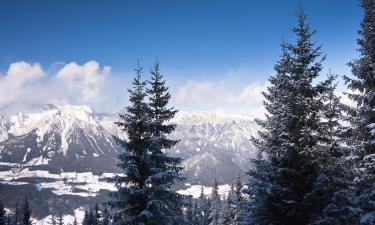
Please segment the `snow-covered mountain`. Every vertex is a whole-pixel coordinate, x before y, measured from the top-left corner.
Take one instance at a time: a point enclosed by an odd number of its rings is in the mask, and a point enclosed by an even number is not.
[[[125,138],[123,133],[113,124],[119,117],[115,114],[102,114],[96,113],[87,106],[77,106],[67,105],[58,107],[51,105],[46,105],[30,112],[0,115],[0,197],[3,202],[10,202],[10,208],[26,194],[34,199],[31,203],[39,205],[36,216],[41,218],[52,213],[57,208],[71,214],[80,207],[94,202],[107,200],[107,192],[114,189],[113,185],[107,182],[107,178],[120,171],[117,167],[117,155],[121,150],[112,138],[113,134]],[[216,113],[193,113],[179,112],[172,121],[178,125],[176,130],[171,137],[182,141],[167,153],[183,158],[184,175],[188,179],[176,188],[182,189],[187,187],[183,183],[196,184],[210,185],[215,176],[221,183],[243,173],[248,167],[248,158],[255,155],[255,150],[250,141],[250,137],[256,135],[257,127],[251,118],[229,116]],[[35,200],[41,198],[48,201]]]
[[[244,117],[238,117],[225,115],[218,113],[188,113],[180,112],[172,122],[177,123],[177,130],[172,134],[173,138],[180,140],[180,143],[171,150],[171,154],[176,155],[184,159],[184,165],[185,169],[184,174],[188,179],[198,181],[206,185],[211,185],[215,176],[220,182],[237,176],[237,172],[241,174],[249,168],[248,164],[250,157],[254,157],[255,149],[250,140],[251,137],[257,135],[257,126],[253,119]]]
[[[3,116],[0,119],[0,162],[5,163],[10,163],[22,165],[35,166],[52,171],[87,172],[85,171],[96,172],[111,171],[116,169],[114,160],[117,156],[119,148],[114,142],[110,133],[101,126],[101,119],[93,110],[86,106],[76,106],[66,105],[58,108],[51,105],[48,108],[44,107],[38,112],[29,113],[25,114],[21,112],[15,115],[11,115],[7,118]]]

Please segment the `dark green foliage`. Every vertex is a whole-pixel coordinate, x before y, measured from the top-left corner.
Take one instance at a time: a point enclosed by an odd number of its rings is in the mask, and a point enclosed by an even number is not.
[[[92,225],[90,224],[89,223],[89,212],[86,208],[84,215],[83,222],[82,220],[82,225]]]
[[[361,224],[375,224],[375,205],[373,202],[375,195],[374,189],[375,185],[375,168],[374,164],[375,156],[375,75],[375,4],[374,0],[362,0],[361,5],[364,10],[364,15],[359,32],[360,38],[358,39],[359,49],[359,58],[349,63],[354,77],[344,77],[349,89],[353,92],[347,94],[349,98],[355,102],[355,107],[348,109],[349,117],[349,121],[351,126],[348,130],[350,144],[353,150],[353,157],[356,161],[355,169],[356,175],[356,201],[361,209],[360,218]]]
[[[23,209],[22,225],[32,225],[31,214],[31,209],[27,198],[26,197],[24,202]]]
[[[166,123],[175,115],[176,111],[167,107],[170,96],[160,73],[159,72],[159,64],[156,62],[151,72],[152,73],[151,88],[147,89],[147,94],[145,89],[146,82],[141,80],[142,69],[138,66],[136,70],[136,77],[133,82],[133,88],[129,90],[130,95],[129,100],[130,104],[126,109],[126,114],[120,114],[121,121],[116,123],[127,135],[127,140],[117,140],[125,150],[119,157],[121,161],[120,166],[124,171],[124,176],[118,176],[113,179],[118,189],[113,195],[115,200],[110,203],[111,207],[116,210],[115,214],[116,222],[124,224],[175,224],[184,219],[181,211],[182,203],[182,197],[174,191],[171,190],[171,186],[177,180],[181,180],[180,175],[181,167],[179,166],[181,159],[168,156],[163,150],[173,147],[178,141],[168,139],[167,136],[175,129],[175,125]],[[149,103],[145,102],[148,93]]]
[[[103,214],[103,219],[101,224],[104,225],[109,225],[110,221],[110,213],[108,211],[107,207],[104,207]]]
[[[193,205],[192,201],[192,197],[191,196],[187,196],[186,199],[187,203],[185,205],[185,210],[186,208],[185,215],[185,224],[188,225],[193,225],[194,223],[195,218]]]
[[[219,225],[221,215],[222,207],[221,200],[218,191],[218,183],[216,179],[214,180],[214,184],[212,188],[211,199],[211,204],[209,218],[209,224],[212,225]]]
[[[12,224],[15,225],[20,225],[21,223],[21,210],[18,203],[16,205],[14,214]]]
[[[205,197],[204,192],[203,185],[201,188],[201,192],[199,198],[196,200],[194,208],[195,219],[194,223],[198,225],[205,225],[209,224],[210,206],[210,201],[209,199]]]
[[[3,206],[2,202],[0,202],[0,225],[6,225],[7,220],[6,215],[5,209],[4,208],[4,204]]]
[[[297,14],[298,24],[293,30],[297,37],[296,44],[282,43],[282,55],[275,67],[276,74],[269,79],[270,84],[268,92],[264,94],[266,100],[264,104],[267,112],[265,121],[257,121],[263,129],[259,133],[259,139],[253,141],[260,151],[259,158],[252,160],[254,169],[250,170],[249,174],[252,178],[246,193],[254,197],[246,208],[251,209],[248,223],[259,225],[277,224],[300,225],[309,224],[315,211],[320,211],[319,206],[315,206],[306,197],[314,189],[314,185],[322,170],[322,165],[320,161],[322,157],[321,150],[317,148],[320,137],[319,133],[323,103],[320,96],[327,91],[330,82],[326,81],[313,85],[314,79],[318,77],[322,67],[321,63],[323,59],[320,47],[315,47],[311,39],[314,33],[306,23],[306,17],[302,9]]]
[[[57,217],[57,225],[64,225],[64,221],[62,213],[60,212]]]
[[[93,225],[99,225],[102,217],[100,211],[100,209],[98,203],[96,203],[94,209],[93,213],[94,223]]]
[[[121,121],[116,123],[127,135],[127,140],[117,140],[123,146],[125,151],[118,157],[121,161],[120,166],[124,171],[124,176],[118,176],[114,178],[118,191],[114,193],[115,200],[110,203],[111,207],[118,209],[116,217],[121,219],[121,223],[128,224],[148,223],[152,216],[148,209],[150,205],[148,205],[150,194],[151,194],[146,181],[151,173],[150,156],[149,154],[151,139],[149,130],[150,126],[150,116],[149,108],[145,101],[146,94],[145,91],[145,82],[141,80],[142,69],[138,66],[136,69],[136,76],[133,82],[133,88],[127,92],[131,93],[129,99],[130,104],[126,109],[126,114],[120,114]]]
[[[57,225],[57,221],[56,216],[52,215],[48,223],[48,224],[53,225]]]
[[[88,220],[87,221],[88,225],[96,225],[96,221],[95,214],[92,208],[89,210],[88,216]]]
[[[324,104],[322,111],[322,120],[319,131],[320,139],[317,148],[320,153],[320,164],[321,172],[314,184],[313,190],[305,197],[308,203],[306,209],[311,210],[312,216],[311,224],[354,224],[358,223],[358,210],[355,205],[351,188],[352,186],[353,175],[350,169],[352,162],[346,157],[350,155],[350,148],[343,144],[345,139],[345,134],[344,129],[340,123],[343,118],[342,112],[345,107],[340,102],[340,100],[334,93],[336,86],[335,82],[336,76],[331,75],[327,78],[329,84],[326,92],[321,96]]]
[[[175,131],[176,125],[169,122],[174,117],[177,112],[174,108],[169,108],[169,102],[171,97],[162,75],[160,72],[159,62],[156,60],[151,70],[151,75],[150,88],[146,90],[149,98],[150,126],[151,139],[150,148],[151,153],[150,156],[151,165],[150,172],[147,182],[151,187],[153,202],[159,205],[157,211],[152,212],[154,215],[154,220],[163,221],[167,224],[172,224],[179,223],[183,217],[181,213],[182,201],[183,196],[182,196],[171,190],[171,186],[177,181],[181,181],[180,173],[182,169],[180,165],[182,160],[181,158],[173,157],[168,155],[165,150],[171,148],[176,145],[179,141],[168,138],[168,135]]]
[[[242,191],[243,187],[242,183],[240,179],[240,176],[238,175],[236,180],[235,181],[234,190],[229,193],[228,199],[232,199],[229,201],[232,202],[230,211],[233,211],[233,216],[231,220],[231,225],[239,225],[244,219],[244,209],[243,209],[245,202]]]

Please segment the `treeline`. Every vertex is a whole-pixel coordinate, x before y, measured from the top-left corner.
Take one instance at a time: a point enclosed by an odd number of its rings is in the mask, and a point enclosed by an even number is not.
[[[0,201],[0,225],[32,225],[31,213],[31,209],[29,203],[29,202],[26,197],[25,200],[23,204],[21,205],[17,204],[14,210],[14,212],[8,211],[5,210],[4,206]]]
[[[184,211],[184,215],[185,221],[179,224],[194,225],[207,225],[211,224],[232,225],[236,225],[240,224],[244,217],[245,213],[244,209],[245,199],[243,193],[242,194],[243,186],[239,176],[231,186],[231,189],[224,196],[220,196],[218,190],[218,183],[215,179],[212,189],[212,192],[210,196],[205,196],[202,188],[201,193],[198,199],[188,198],[185,210]]]

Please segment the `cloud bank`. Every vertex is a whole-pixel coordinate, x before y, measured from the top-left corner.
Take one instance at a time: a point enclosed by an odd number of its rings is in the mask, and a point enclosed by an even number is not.
[[[263,97],[262,92],[266,91],[267,83],[262,84],[258,82],[253,83],[249,84],[243,88],[240,94],[236,95],[232,91],[225,87],[224,83],[221,82],[217,83],[206,81],[197,81],[189,80],[186,84],[178,87],[175,98],[177,103],[197,103],[207,101],[214,101],[220,103],[225,103],[229,102],[236,103],[240,103],[250,105],[255,105],[263,102]]]
[[[30,110],[31,106],[42,106],[50,103],[55,105],[72,104],[86,104],[92,107],[98,111],[115,111],[121,109],[126,102],[126,91],[124,94],[124,89],[131,86],[127,76],[116,76],[111,75],[111,68],[108,66],[102,66],[96,61],[90,61],[80,64],[76,62],[63,63],[59,68],[45,69],[38,63],[20,62],[11,63],[7,71],[0,75],[0,108],[1,112],[7,111],[12,112],[19,111]],[[263,118],[264,114],[264,109],[262,104],[263,98],[262,92],[266,90],[267,83],[254,82],[236,89],[230,88],[229,84],[223,81],[214,82],[207,80],[190,80],[179,86],[171,87],[172,105],[181,110],[190,111],[209,111],[222,110],[229,114],[238,114]],[[118,77],[114,86],[113,77]],[[116,97],[121,95],[120,100],[116,101]],[[120,83],[124,85],[117,85]]]
[[[230,113],[244,114],[263,119],[265,111],[262,104],[264,99],[262,92],[266,91],[268,83],[261,83],[257,82],[251,83],[242,88],[238,94],[234,92],[225,86],[224,82],[218,82],[202,81],[190,80],[185,84],[177,87],[174,99],[175,103],[181,105],[187,105],[191,107],[211,104],[210,107],[216,109],[224,110]]]
[[[106,79],[111,70],[109,66],[100,67],[99,63],[95,61],[90,61],[81,65],[75,62],[71,62],[66,64],[54,74],[50,74],[48,71],[44,70],[39,63],[31,63],[20,61],[11,64],[5,74],[0,74],[0,109],[13,106],[41,105],[49,103],[56,104],[72,103],[77,104],[87,104],[103,100],[102,89]]]

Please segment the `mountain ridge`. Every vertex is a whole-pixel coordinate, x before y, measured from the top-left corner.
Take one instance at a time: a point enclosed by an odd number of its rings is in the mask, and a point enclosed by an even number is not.
[[[123,132],[113,123],[119,119],[118,114],[104,113],[97,113],[88,106],[74,106],[70,105],[58,106],[48,105],[32,112],[18,113],[4,116],[0,114],[0,189],[0,201],[9,203],[8,207],[13,208],[17,201],[22,201],[21,193],[30,196],[32,204],[36,202],[35,198],[46,195],[50,204],[37,210],[36,214],[38,218],[44,218],[58,208],[63,208],[66,213],[71,214],[79,207],[84,207],[96,201],[105,201],[108,197],[108,192],[114,190],[114,186],[106,180],[108,175],[122,172],[117,166],[117,156],[123,150],[113,141],[112,135],[126,138]],[[177,184],[175,188],[179,190],[189,189],[193,185],[211,186],[214,176],[220,182],[235,177],[239,174],[243,175],[249,166],[248,160],[250,156],[255,156],[256,150],[249,140],[251,136],[256,135],[258,128],[255,122],[248,118],[205,112],[194,113],[180,112],[171,122],[177,124],[176,130],[171,134],[171,138],[181,141],[174,147],[166,151],[166,153],[183,159],[184,170],[182,175],[188,178],[185,182]],[[15,199],[9,198],[16,195]]]

